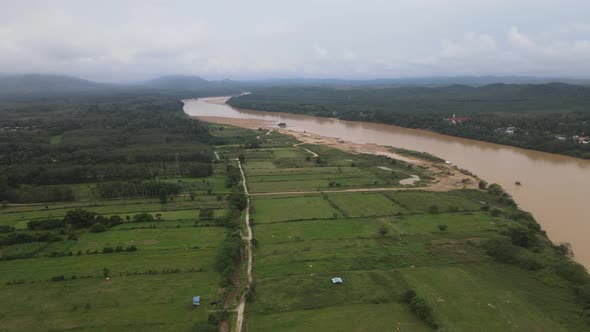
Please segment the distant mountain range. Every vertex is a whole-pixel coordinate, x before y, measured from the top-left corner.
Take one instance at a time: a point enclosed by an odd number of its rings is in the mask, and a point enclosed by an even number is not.
[[[137,91],[149,91],[184,94],[188,96],[197,93],[201,95],[208,94],[232,94],[242,91],[279,86],[289,87],[294,86],[316,86],[333,88],[384,87],[413,87],[462,85],[467,86],[482,86],[502,83],[507,84],[537,84],[541,85],[552,82],[582,85],[590,85],[590,80],[528,77],[511,76],[449,77],[436,77],[360,80],[326,79],[312,79],[300,78],[239,81],[227,80],[212,81],[196,76],[173,75],[160,77],[146,81],[129,84],[100,83],[69,76],[37,74],[7,75],[0,74],[0,98],[38,96],[99,95],[109,93],[121,93]]]
[[[0,75],[0,98],[40,97],[93,96],[114,93],[145,92],[172,93],[189,96],[197,92],[201,94],[232,94],[240,92],[241,83],[228,80],[218,81],[209,81],[197,76],[164,76],[147,81],[128,84],[100,83],[69,76],[36,74],[25,74],[21,75]]]

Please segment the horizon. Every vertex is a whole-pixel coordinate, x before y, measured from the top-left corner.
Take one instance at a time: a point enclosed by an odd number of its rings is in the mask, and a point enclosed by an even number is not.
[[[94,83],[121,85],[139,85],[163,78],[182,78],[201,79],[211,82],[229,81],[246,83],[251,82],[310,81],[314,82],[329,81],[354,82],[393,81],[425,81],[448,80],[450,84],[456,84],[460,85],[463,83],[452,83],[453,80],[468,80],[487,79],[492,81],[488,83],[484,83],[484,85],[493,84],[541,84],[556,83],[575,84],[579,81],[580,82],[590,81],[590,76],[565,76],[561,77],[555,76],[510,75],[463,75],[451,76],[447,75],[433,76],[397,77],[348,78],[332,77],[266,77],[246,79],[236,79],[229,77],[219,79],[202,76],[197,74],[193,75],[177,74],[163,74],[158,76],[148,77],[144,80],[130,81],[106,81],[94,79],[87,77],[64,73],[37,73],[33,72],[13,73],[4,73],[0,72],[0,79],[4,78],[34,76],[77,79]],[[518,83],[506,81],[502,81],[502,79],[523,81]]]
[[[135,82],[170,74],[197,75],[212,81],[228,78],[235,80],[286,79],[290,78],[359,80],[382,79],[409,79],[427,77],[500,76],[564,77],[575,79],[590,77],[590,37],[590,21],[585,14],[590,11],[590,3],[579,0],[565,0],[557,9],[548,1],[523,0],[517,4],[506,0],[482,3],[460,0],[441,3],[434,0],[423,0],[407,3],[378,0],[362,3],[327,0],[280,4],[264,0],[246,3],[230,0],[213,3],[197,3],[189,1],[109,1],[87,4],[66,0],[47,3],[31,0],[4,4],[0,17],[0,72],[11,74],[23,73],[60,74],[102,82]]]

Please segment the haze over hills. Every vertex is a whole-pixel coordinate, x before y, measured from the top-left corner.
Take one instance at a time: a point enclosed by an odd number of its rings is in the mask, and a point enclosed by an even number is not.
[[[365,80],[325,79],[292,78],[286,79],[271,79],[244,81],[224,80],[208,80],[198,76],[178,75],[168,75],[159,77],[146,81],[126,84],[102,83],[65,75],[32,74],[12,75],[6,75],[0,74],[0,97],[47,96],[56,96],[74,94],[86,95],[134,91],[185,92],[235,93],[243,90],[273,87],[322,87],[329,88],[388,87],[407,87],[408,92],[413,91],[412,87],[418,88],[423,87],[448,87],[455,85],[462,86],[461,91],[469,91],[468,86],[489,86],[489,89],[512,89],[516,85],[532,85],[527,89],[555,93],[559,90],[572,90],[570,84],[585,85],[590,84],[590,80],[509,76],[482,76],[403,78]],[[557,82],[561,84],[548,84]]]

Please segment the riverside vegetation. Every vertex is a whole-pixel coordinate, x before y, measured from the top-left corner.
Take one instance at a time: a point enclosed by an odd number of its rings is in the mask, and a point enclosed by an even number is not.
[[[4,202],[0,212],[1,278],[0,330],[175,330],[212,331],[230,326],[240,293],[247,291],[245,326],[249,331],[352,330],[506,330],[579,331],[589,329],[590,281],[584,268],[573,261],[568,245],[553,245],[530,214],[519,210],[514,201],[497,185],[480,182],[480,189],[461,189],[445,192],[420,190],[437,180],[430,169],[380,156],[348,153],[321,145],[299,144],[292,136],[204,123],[186,118],[172,96],[113,96],[88,104],[72,101],[60,105],[13,103],[1,112],[2,127],[13,128],[1,134],[2,195]],[[241,187],[241,177],[235,158],[242,162],[250,195],[254,253],[254,284],[246,290],[243,257],[245,227],[242,221],[246,198]],[[445,164],[435,157],[397,150],[405,155]],[[193,295],[202,295],[202,308],[194,310],[190,302]],[[398,181],[416,175],[421,179],[410,187]],[[343,285],[332,285],[331,277],[342,277]]]
[[[587,105],[590,101],[590,87],[557,83],[544,84],[493,84],[477,87],[461,85],[426,87],[361,87],[353,88],[287,87],[263,88],[255,89],[252,94],[232,98],[227,102],[234,107],[266,111],[296,113],[358,121],[365,121],[391,124],[409,128],[424,129],[450,135],[590,159],[590,144],[581,143],[590,141],[590,109]],[[455,115],[459,121],[445,120]],[[573,137],[581,137],[579,141]]]

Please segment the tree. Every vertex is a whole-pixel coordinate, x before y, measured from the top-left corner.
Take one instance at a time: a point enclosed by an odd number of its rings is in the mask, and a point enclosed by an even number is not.
[[[212,220],[214,216],[214,210],[210,208],[203,208],[205,209],[201,209],[200,212],[199,216],[200,220]]]
[[[529,248],[537,244],[537,240],[535,232],[523,225],[519,224],[515,224],[510,226],[506,232],[510,238],[513,244],[525,248]]]
[[[479,189],[485,190],[487,186],[487,182],[483,180],[480,180],[479,183]]]
[[[157,221],[159,222],[162,221],[162,215],[161,213],[157,213],[155,214],[156,220]]]
[[[496,195],[500,196],[505,193],[505,192],[501,186],[498,184],[494,183],[488,186],[488,191],[493,194]]]
[[[190,192],[189,194],[189,198],[190,197],[193,202],[196,196],[196,193],[192,192]]]
[[[129,215],[125,215],[127,216],[125,218],[127,222],[130,222],[131,218]]]
[[[430,206],[428,210],[430,214],[435,214],[439,213],[439,209],[437,205],[434,205]]]
[[[167,196],[166,192],[162,191],[159,194],[159,199],[161,204],[167,204],[168,200],[168,196]]]
[[[448,225],[443,224],[439,224],[438,227],[439,230],[442,231],[446,231],[448,227],[446,226]]]
[[[76,228],[81,228],[88,227],[95,223],[95,219],[98,213],[88,211],[81,209],[74,209],[76,210],[71,210],[67,212],[63,220],[65,224],[69,224]]]
[[[108,278],[110,273],[110,269],[109,269],[105,267],[102,271],[103,271],[103,276],[104,278]]]
[[[102,223],[98,222],[91,226],[89,231],[93,233],[97,233],[106,231],[107,229],[107,227]]]
[[[241,186],[238,186],[237,188],[233,190],[231,194],[229,195],[228,200],[231,206],[241,211],[245,209],[247,205],[247,198]]]
[[[240,162],[241,163],[245,163],[245,157],[243,153],[240,153],[238,157],[238,159]]]

